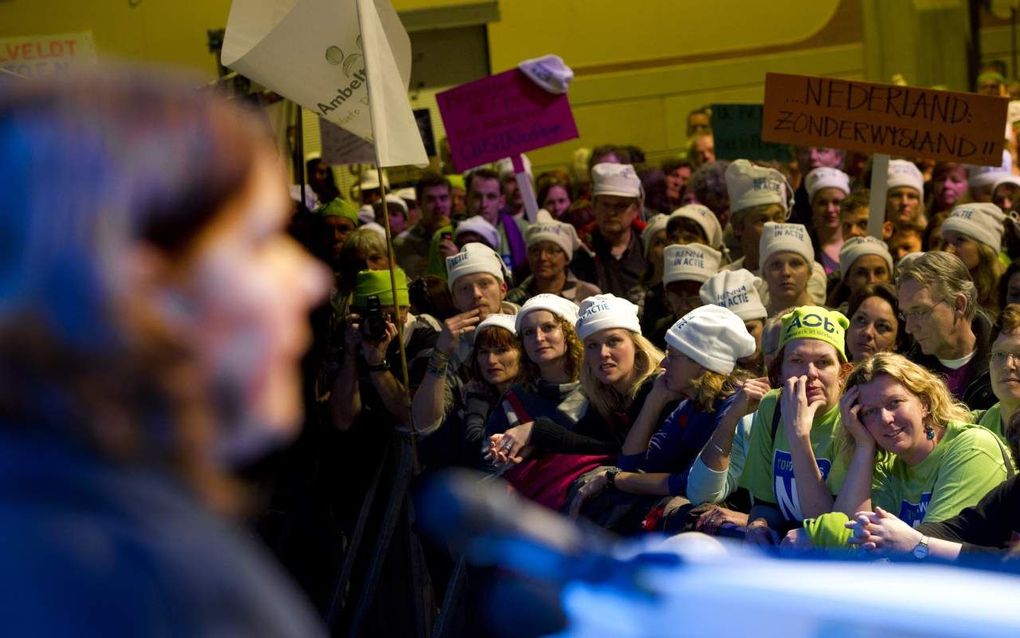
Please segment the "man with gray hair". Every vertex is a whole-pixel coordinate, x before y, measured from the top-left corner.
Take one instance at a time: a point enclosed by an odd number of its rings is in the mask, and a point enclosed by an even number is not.
[[[958,257],[946,252],[934,251],[918,256],[903,267],[899,276],[898,295],[899,306],[908,332],[917,343],[907,357],[943,377],[952,394],[973,410],[990,408],[995,402],[988,371],[989,352],[992,335],[991,321],[977,305],[977,290],[966,267]]]

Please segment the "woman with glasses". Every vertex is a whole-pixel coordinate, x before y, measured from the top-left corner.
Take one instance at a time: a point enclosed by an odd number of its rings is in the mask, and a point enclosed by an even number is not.
[[[1020,457],[1020,432],[1009,427],[1012,419],[1020,410],[1020,304],[1008,304],[1000,314],[995,329],[996,338],[992,344],[989,368],[993,393],[999,401],[987,410],[973,412],[973,421],[990,430],[1008,445],[1015,459]]]
[[[532,223],[526,231],[527,257],[530,273],[519,286],[509,291],[506,300],[516,304],[522,304],[535,295],[546,293],[557,295],[576,303],[600,292],[597,286],[577,278],[569,268],[575,250],[580,249],[580,242],[573,226],[556,221]]]
[[[966,507],[973,506],[1012,473],[1010,457],[1004,446],[986,428],[966,423],[970,416],[965,407],[954,400],[940,378],[898,354],[879,353],[857,365],[848,377],[840,406],[842,422],[853,442],[847,448],[852,457],[834,510],[856,518],[868,518],[868,512],[892,514],[909,526],[941,521],[953,517]],[[868,524],[858,522],[857,539],[866,529]],[[928,552],[927,547],[917,546],[918,554]]]

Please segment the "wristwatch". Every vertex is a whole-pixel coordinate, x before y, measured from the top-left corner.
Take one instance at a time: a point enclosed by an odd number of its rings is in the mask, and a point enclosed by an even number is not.
[[[606,472],[606,484],[608,488],[615,489],[616,487],[615,482],[617,475],[622,471],[616,467],[609,467]]]
[[[390,367],[388,361],[384,359],[381,363],[372,365],[372,364],[367,365],[367,370],[370,372],[384,372],[390,370]]]
[[[929,554],[929,545],[928,547],[929,538],[923,535],[912,551],[913,556],[919,560],[927,558]]]

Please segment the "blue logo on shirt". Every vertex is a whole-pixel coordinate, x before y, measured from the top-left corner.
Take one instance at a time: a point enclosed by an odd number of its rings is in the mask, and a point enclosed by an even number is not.
[[[798,497],[793,465],[792,456],[789,452],[781,450],[775,450],[773,471],[774,477],[774,490],[777,502],[783,515],[786,520],[795,521],[803,520]],[[816,461],[824,482],[831,468],[831,462],[827,459],[817,457]]]
[[[912,503],[904,499],[901,503],[901,507],[899,513],[899,518],[916,529],[923,521],[932,496],[931,492],[926,492],[921,495],[919,503]]]

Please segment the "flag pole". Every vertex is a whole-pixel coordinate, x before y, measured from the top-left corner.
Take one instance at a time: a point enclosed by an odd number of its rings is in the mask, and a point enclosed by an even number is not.
[[[409,381],[407,360],[404,342],[404,323],[400,318],[395,273],[396,261],[389,218],[388,205],[386,201],[386,190],[375,132],[375,119],[371,102],[371,91],[367,90],[368,76],[369,56],[364,55],[366,84],[366,92],[371,129],[373,133],[373,152],[375,160],[375,166],[380,187],[381,201],[384,213],[384,226],[387,249],[391,290],[397,315],[396,319],[397,335],[401,365],[401,380],[409,396],[411,391]],[[416,444],[417,434],[411,407],[412,402],[408,401],[407,424],[411,431],[411,444],[416,459]],[[365,33],[365,24],[361,7],[360,0],[354,0],[358,18],[359,32]]]

